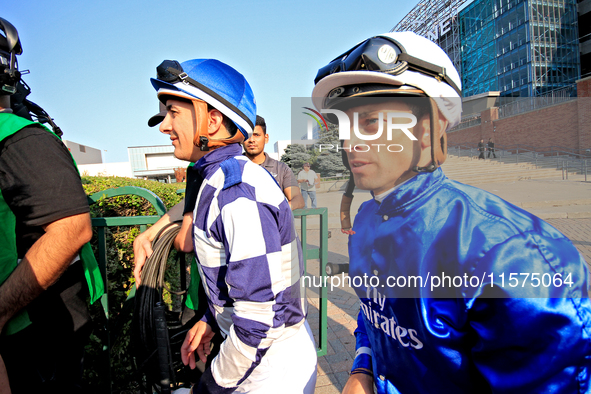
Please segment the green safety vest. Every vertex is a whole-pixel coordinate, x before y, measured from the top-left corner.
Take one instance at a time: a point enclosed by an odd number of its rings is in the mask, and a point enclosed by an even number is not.
[[[0,285],[8,278],[18,265],[18,261],[16,235],[16,218],[4,198],[0,189]],[[104,286],[101,274],[91,246],[87,242],[80,251],[80,256],[84,269],[86,280],[88,284],[90,295],[90,300],[92,304],[104,294]],[[53,134],[49,129],[42,125],[9,113],[0,113],[0,142],[27,126],[35,126],[40,127]],[[11,335],[23,329],[32,323],[29,318],[25,308],[18,313],[6,324],[2,333],[4,335]]]
[[[199,272],[197,267],[196,258],[193,258],[191,265],[191,279],[187,291],[187,296],[185,304],[189,309],[197,310],[199,306],[199,287],[201,280]]]

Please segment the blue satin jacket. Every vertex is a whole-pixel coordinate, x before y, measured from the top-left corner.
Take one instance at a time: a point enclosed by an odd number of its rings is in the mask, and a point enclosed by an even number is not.
[[[378,393],[591,393],[591,307],[588,297],[588,274],[584,260],[569,240],[549,224],[521,209],[485,191],[449,180],[439,168],[435,173],[420,174],[402,185],[379,203],[373,199],[363,204],[355,218],[354,229],[356,233],[349,238],[350,275],[355,286],[355,277],[375,278],[372,282],[356,286],[361,305],[356,333],[357,353],[353,368],[371,368]]]

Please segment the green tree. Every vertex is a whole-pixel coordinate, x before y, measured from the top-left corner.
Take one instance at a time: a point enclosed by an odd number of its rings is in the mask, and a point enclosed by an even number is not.
[[[334,176],[339,173],[344,175],[348,173],[348,171],[342,162],[342,157],[341,150],[337,151],[337,147],[340,147],[340,143],[338,129],[337,125],[328,122],[328,130],[322,129],[320,132],[320,137],[315,146],[317,153],[318,151],[315,170],[320,173],[324,177]]]
[[[342,160],[341,153],[336,154],[328,151],[324,151],[318,156],[318,160],[316,162],[316,171],[320,173],[322,177],[330,177],[338,175],[336,174],[346,175],[348,171],[344,166]]]
[[[305,145],[297,144],[289,144],[285,150],[285,154],[281,156],[281,161],[287,164],[296,175],[303,167],[303,163],[309,162],[312,166],[313,160],[313,156]]]

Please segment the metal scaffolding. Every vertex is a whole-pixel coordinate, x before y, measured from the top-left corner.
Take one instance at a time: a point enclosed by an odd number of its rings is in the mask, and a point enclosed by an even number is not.
[[[439,45],[449,56],[457,70],[461,71],[461,54],[460,26],[458,22],[458,12],[461,5],[472,0],[421,0],[390,32],[412,31],[421,36],[428,38]]]
[[[577,16],[575,0],[477,0],[462,10],[459,16],[462,46],[462,81],[465,97],[489,91],[500,91],[502,97],[528,97],[541,96],[558,89],[562,90],[573,85],[579,76],[579,60],[577,42]]]
[[[502,97],[512,97],[541,96],[558,89],[562,90],[573,85],[580,76],[580,62],[578,44],[578,32],[576,0],[421,0],[391,31],[412,31],[437,43],[449,56],[461,76],[463,92],[465,97],[489,91],[500,91]]]
[[[577,8],[574,0],[530,0],[529,15],[531,38],[531,60],[532,64],[531,77],[533,84],[533,95],[538,95],[573,84],[580,76],[580,64],[578,42]]]

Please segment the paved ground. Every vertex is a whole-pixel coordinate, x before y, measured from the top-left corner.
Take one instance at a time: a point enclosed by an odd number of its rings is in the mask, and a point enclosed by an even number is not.
[[[569,237],[585,258],[591,264],[591,183],[553,180],[533,180],[491,184],[480,186],[541,217]],[[352,364],[355,347],[355,340],[353,336],[359,305],[353,290],[345,285],[328,292],[328,342],[327,355],[319,358],[316,393],[321,394],[340,393],[348,377],[348,372]],[[329,208],[329,227],[331,233],[328,262],[348,263],[347,246],[347,237],[340,233],[338,215],[341,193],[325,193],[318,195],[318,205]],[[309,294],[310,307],[309,312],[309,321],[318,342],[319,320],[318,309],[319,301],[317,291],[311,290]],[[309,229],[307,233],[309,248],[318,246],[319,235],[317,221],[308,220]],[[359,191],[356,195],[352,212],[356,212],[359,205],[371,196],[367,193]],[[319,276],[319,265],[317,261],[310,261],[307,268],[310,275]],[[578,212],[570,217],[569,212]]]
[[[586,218],[584,219],[547,219],[546,221],[559,230],[570,239],[584,257],[588,265],[591,267],[591,219]]]
[[[591,182],[575,181],[564,181],[560,179],[545,179],[541,180],[518,181],[503,183],[493,183],[477,186],[505,199],[510,202],[527,210],[544,219],[567,218],[591,218]]]

